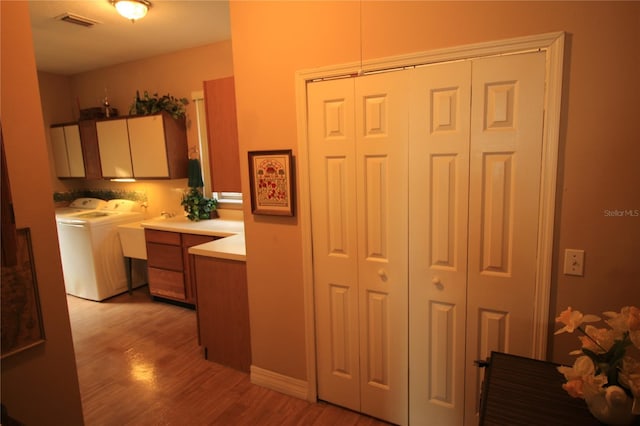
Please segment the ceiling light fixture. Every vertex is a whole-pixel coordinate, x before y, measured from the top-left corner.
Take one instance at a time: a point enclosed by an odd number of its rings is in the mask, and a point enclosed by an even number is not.
[[[147,0],[112,0],[112,2],[119,14],[133,22],[144,17],[147,14],[148,10],[151,6],[151,2]]]

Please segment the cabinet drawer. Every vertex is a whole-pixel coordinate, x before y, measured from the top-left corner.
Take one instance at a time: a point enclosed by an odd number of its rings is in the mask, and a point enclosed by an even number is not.
[[[180,245],[181,243],[180,234],[175,232],[153,230],[149,229],[145,229],[145,238],[147,242],[154,242],[163,244]]]
[[[147,263],[149,268],[153,267],[181,272],[183,268],[182,247],[177,246],[147,242]]]
[[[148,270],[148,277],[150,293],[155,296],[166,297],[179,300],[185,300],[186,295],[185,294],[184,277],[181,272],[171,271],[149,267]]]
[[[183,247],[191,247],[197,245],[206,243],[218,239],[219,237],[205,235],[187,234],[182,234],[182,243]]]

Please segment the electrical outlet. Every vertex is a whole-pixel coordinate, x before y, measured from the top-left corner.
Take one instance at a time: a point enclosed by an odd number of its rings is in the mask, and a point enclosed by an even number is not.
[[[565,249],[564,270],[564,275],[584,276],[584,250],[570,249]]]

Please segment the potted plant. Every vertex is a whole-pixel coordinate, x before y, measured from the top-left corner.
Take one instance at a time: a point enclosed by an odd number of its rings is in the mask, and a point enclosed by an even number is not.
[[[184,208],[188,219],[193,221],[197,221],[217,217],[217,200],[214,198],[208,198],[204,196],[203,191],[204,184],[202,178],[200,164],[198,159],[190,159],[188,163],[188,184],[189,188],[183,195],[181,204]]]
[[[184,208],[188,219],[193,221],[197,221],[209,219],[216,217],[217,200],[214,198],[208,198],[203,195],[202,188],[190,187],[189,190],[184,193],[181,204]]]
[[[131,105],[129,113],[131,115],[150,115],[165,111],[169,113],[174,119],[184,118],[186,114],[185,107],[188,103],[188,99],[184,98],[176,98],[168,94],[160,97],[155,93],[150,96],[148,92],[144,90],[144,97],[140,97],[139,91],[136,91],[136,97],[134,103]]]

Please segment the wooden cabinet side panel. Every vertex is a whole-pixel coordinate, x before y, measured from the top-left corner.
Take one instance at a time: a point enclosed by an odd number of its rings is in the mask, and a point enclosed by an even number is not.
[[[204,235],[188,234],[182,234],[182,243],[184,267],[186,298],[188,303],[197,304],[197,290],[195,280],[195,267],[194,256],[188,253],[188,249],[193,246],[206,243],[218,239],[217,237]]]
[[[198,296],[197,313],[201,344],[206,348],[209,360],[249,373],[251,362],[251,353],[248,300],[245,262],[235,261],[199,256],[195,256],[196,283]]]
[[[98,144],[98,139],[95,120],[84,120],[79,122],[79,128],[84,160],[86,179],[102,179],[102,172],[100,164],[100,158]]]
[[[166,113],[163,113],[164,121],[164,128],[167,154],[169,161],[169,174],[172,179],[184,178],[188,177],[188,147],[186,126],[186,122],[185,118],[175,119]]]
[[[204,81],[205,104],[210,162],[212,177],[212,186],[214,191],[241,192],[240,175],[240,166],[238,140],[235,93],[234,78],[229,77],[221,79]]]

